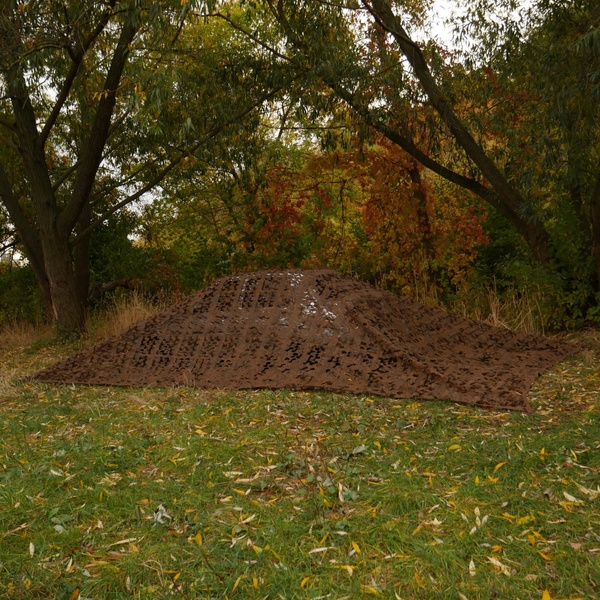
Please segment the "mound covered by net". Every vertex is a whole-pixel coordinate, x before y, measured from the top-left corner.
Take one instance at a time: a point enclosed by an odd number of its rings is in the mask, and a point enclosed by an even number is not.
[[[34,375],[35,379],[51,382],[132,386],[188,386],[212,389],[282,388],[372,394],[398,398],[442,399],[491,408],[529,411],[528,393],[535,378],[577,349],[572,346],[541,337],[510,332],[417,303],[330,270],[289,270],[256,272],[225,277],[165,311],[136,324],[126,331]]]

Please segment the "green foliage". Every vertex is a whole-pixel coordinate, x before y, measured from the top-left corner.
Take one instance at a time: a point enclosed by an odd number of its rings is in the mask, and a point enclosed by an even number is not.
[[[16,85],[15,65],[26,75],[26,91],[40,128],[49,123],[43,156],[53,196],[43,200],[28,187],[35,177],[24,176],[10,93],[0,103],[0,158],[9,184],[1,180],[4,205],[17,203],[28,226],[15,231],[19,211],[0,211],[0,243],[20,234],[20,250],[47,267],[39,239],[44,206],[55,206],[52,218],[61,224],[61,247],[77,249],[73,276],[84,280],[88,258],[92,285],[123,279],[150,289],[192,290],[221,275],[242,269],[329,266],[416,296],[434,296],[449,303],[467,290],[496,288],[501,294],[525,294],[527,287],[540,290],[548,305],[547,326],[574,326],[599,316],[600,222],[593,221],[594,193],[599,176],[598,11],[592,0],[536,0],[516,14],[513,0],[478,0],[467,5],[456,34],[471,43],[466,53],[448,53],[433,39],[422,43],[423,57],[453,109],[523,202],[511,226],[493,209],[482,231],[485,212],[473,197],[417,168],[411,176],[401,142],[383,143],[381,133],[392,131],[489,200],[480,172],[429,101],[397,42],[355,2],[344,7],[313,1],[203,3],[172,0],[120,2],[117,11],[107,11],[106,4],[74,0],[59,5],[45,0],[38,3],[16,2],[2,14],[0,66],[5,92]],[[530,250],[510,228],[519,220],[548,234],[549,263],[544,270],[533,262]],[[106,137],[85,186],[79,172],[88,157],[93,128],[113,92],[115,108],[105,121]],[[130,22],[136,30],[116,89],[104,89],[122,26]],[[427,2],[404,2],[394,8],[408,29],[426,25]],[[21,283],[7,293],[4,306],[34,306]],[[84,54],[71,82],[65,88],[78,51]],[[88,49],[78,46],[95,30],[97,34]],[[138,211],[122,212],[141,199]],[[64,105],[59,102],[61,89],[68,93]]]
[[[142,280],[150,268],[148,264],[150,258],[142,247],[136,244],[133,238],[135,230],[135,221],[133,216],[125,213],[120,213],[96,228],[93,234],[90,252],[90,259],[91,281],[105,283],[115,280],[123,279]]]
[[[600,162],[600,115],[595,78],[600,66],[600,55],[584,39],[593,39],[600,20],[597,3],[586,0],[571,2],[548,0],[534,3],[517,14],[511,2],[472,2],[463,19],[461,33],[474,36],[478,44],[465,59],[472,69],[464,74],[464,87],[457,88],[468,110],[461,113],[480,134],[488,151],[526,195],[531,208],[552,239],[554,260],[553,270],[544,272],[533,265],[522,246],[497,215],[488,224],[491,242],[483,272],[494,270],[495,280],[503,286],[510,281],[518,289],[528,285],[543,287],[554,314],[548,317],[554,326],[574,326],[597,317],[600,274],[594,255],[600,239],[600,231],[593,215]],[[502,20],[493,15],[505,14]]]
[[[31,268],[27,266],[10,265],[0,262],[0,325],[22,320],[31,323],[39,323],[43,318],[43,304]]]
[[[472,303],[485,302],[491,290],[501,303],[510,302],[516,297],[532,300],[537,305],[540,331],[554,331],[566,328],[578,328],[586,324],[594,325],[598,318],[596,307],[599,299],[589,279],[589,272],[580,272],[579,278],[573,278],[573,273],[549,272],[533,260],[523,240],[497,211],[490,210],[485,225],[489,243],[479,247],[469,284]],[[581,267],[587,263],[577,260],[577,256],[571,257],[574,267]],[[471,304],[472,312],[477,312]]]

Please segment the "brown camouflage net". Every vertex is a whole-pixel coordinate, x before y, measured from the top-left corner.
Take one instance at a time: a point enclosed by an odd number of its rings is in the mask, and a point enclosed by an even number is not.
[[[209,287],[153,317],[134,325],[128,331],[36,374],[35,379],[52,382],[137,386],[188,386],[231,389],[266,388],[317,389],[402,398],[443,399],[490,408],[529,411],[528,393],[535,377],[575,351],[574,347],[541,337],[517,334],[413,302],[330,270],[293,270],[250,273],[222,278]]]

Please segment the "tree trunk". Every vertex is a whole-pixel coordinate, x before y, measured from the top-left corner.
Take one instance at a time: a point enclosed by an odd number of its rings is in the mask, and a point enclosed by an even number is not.
[[[45,270],[48,275],[53,315],[58,334],[62,336],[83,332],[85,328],[85,306],[80,300],[73,270],[72,259],[68,243],[56,237],[49,241],[48,236],[44,245],[45,263]]]
[[[591,199],[590,216],[592,235],[592,252],[594,260],[596,277],[596,292],[600,292],[600,176],[599,174]]]
[[[73,265],[75,277],[76,291],[79,302],[86,310],[88,303],[88,298],[90,287],[90,262],[91,236],[87,235],[82,238],[80,242],[72,248],[73,260]],[[80,234],[89,227],[91,220],[91,208],[89,202],[85,204],[76,227],[76,233]]]
[[[38,287],[42,294],[43,306],[43,318],[45,323],[52,323],[53,321],[52,298],[50,290],[50,284],[44,268],[43,258],[39,257],[37,253],[33,252],[29,245],[21,238],[23,245],[25,249],[25,253],[28,259],[36,280]]]
[[[432,239],[431,223],[427,209],[427,198],[424,192],[419,166],[415,160],[409,170],[409,175],[413,185],[414,196],[417,202],[417,217],[423,251],[426,259],[426,269],[424,273],[426,287],[429,289],[431,285],[437,289],[438,279],[434,265],[436,254]]]

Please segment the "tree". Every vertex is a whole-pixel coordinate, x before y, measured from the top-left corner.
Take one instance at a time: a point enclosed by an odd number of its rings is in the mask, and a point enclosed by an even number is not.
[[[323,85],[322,97],[333,95],[345,102],[368,127],[376,129],[436,174],[478,195],[508,220],[526,242],[537,261],[569,286],[576,286],[582,277],[586,278],[590,306],[598,302],[600,267],[598,260],[598,198],[600,179],[598,168],[598,78],[600,54],[596,44],[599,19],[597,3],[589,1],[539,0],[528,12],[525,29],[512,28],[492,37],[483,23],[479,32],[494,42],[469,48],[477,56],[469,63],[459,63],[432,40],[420,44],[408,34],[410,24],[423,24],[423,3],[364,0],[340,6],[315,0],[296,2],[264,0],[272,19],[278,24],[286,46],[269,47],[278,60],[287,60],[293,68],[309,70]],[[548,147],[535,149],[527,171],[541,174],[532,185],[522,185],[524,172],[513,167],[532,130],[513,121],[495,130],[485,118],[501,113],[496,104],[508,101],[513,108],[515,85],[529,100],[519,108],[527,111]],[[552,154],[568,158],[561,190],[539,185]],[[493,101],[480,84],[485,68],[499,75],[500,86]],[[501,1],[481,0],[466,17],[469,23],[505,3]],[[581,259],[575,264],[560,239],[581,238]],[[551,214],[544,212],[541,197],[550,192],[557,209]],[[566,185],[571,188],[570,201],[556,202]],[[580,231],[572,229],[571,214],[579,214]],[[583,267],[594,256],[595,273]],[[510,151],[499,157],[498,148],[507,143]],[[587,231],[587,242],[580,235],[581,229]],[[369,19],[357,18],[362,11]]]
[[[598,203],[600,199],[600,78],[600,45],[592,43],[600,31],[600,5],[585,0],[567,1],[537,2],[521,14],[520,21],[499,21],[481,11],[482,5],[474,4],[464,28],[480,49],[479,65],[470,64],[471,77],[465,82],[472,97],[480,98],[479,109],[470,116],[471,126],[484,133],[489,153],[524,193],[538,219],[546,225],[560,269],[557,273],[568,309],[572,316],[579,318],[588,310],[598,306],[600,286]],[[526,33],[521,32],[522,22],[526,23]]]
[[[268,77],[256,77],[257,60],[243,40],[235,40],[221,27],[217,32],[191,1],[108,0],[102,3],[87,0],[41,0],[35,4],[21,0],[3,2],[0,15],[0,199],[42,291],[46,308],[61,335],[84,329],[89,283],[89,256],[91,235],[95,228],[118,210],[156,191],[187,157],[206,154],[221,132],[239,127],[244,117],[276,95],[282,84]]]

